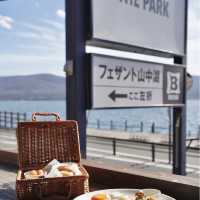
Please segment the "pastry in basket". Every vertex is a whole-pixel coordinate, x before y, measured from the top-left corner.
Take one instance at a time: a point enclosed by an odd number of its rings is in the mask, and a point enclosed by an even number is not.
[[[45,176],[46,178],[61,177],[75,176],[82,175],[82,174],[77,164],[77,163],[70,162],[66,163],[61,163],[59,162],[55,159],[49,163],[49,164],[43,169],[47,171],[47,175]]]
[[[88,180],[89,177],[87,172],[79,162],[81,161],[78,123],[73,120],[61,121],[59,116],[54,113],[33,113],[32,118],[33,122],[22,122],[18,123],[17,132],[17,140],[19,155],[19,161],[18,165],[20,166],[16,181],[16,199],[21,200],[51,199],[59,200],[60,199],[70,200],[79,195],[89,191]],[[58,164],[58,166],[62,163],[68,162],[69,161],[76,163],[81,172],[81,176],[68,176],[72,174],[69,170],[61,173],[59,170],[53,170],[54,166]],[[35,115],[44,116],[50,116],[52,115],[56,117],[56,121],[43,120],[38,122]],[[41,172],[34,171],[27,173],[26,179],[24,176],[24,172],[31,170],[37,170],[42,169],[45,173],[44,177],[40,178],[42,174]],[[50,177],[46,176],[51,173]],[[67,176],[69,177],[63,177],[63,175]],[[67,145],[67,151],[65,150]]]
[[[65,177],[70,176],[74,176],[75,174],[71,169],[66,166],[68,165],[59,165],[61,166],[57,166],[59,167],[57,168],[61,174]]]
[[[77,164],[75,163],[63,163],[59,165],[58,168],[59,171],[65,171],[72,175],[81,175],[81,173]]]
[[[45,174],[45,172],[41,169],[39,170],[33,170],[25,172],[24,175],[26,179],[31,179],[44,178]]]
[[[54,159],[46,166],[43,169],[39,170],[32,170],[25,173],[24,174],[25,178],[28,179],[46,178],[63,177],[75,176],[82,175],[82,174],[77,164],[72,162],[66,163],[61,163],[55,159]]]

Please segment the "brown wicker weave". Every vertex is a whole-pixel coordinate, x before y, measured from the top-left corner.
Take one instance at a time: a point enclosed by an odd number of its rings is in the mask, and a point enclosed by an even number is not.
[[[85,193],[89,191],[88,184],[88,174],[84,168],[80,164],[80,148],[77,121],[60,121],[60,117],[54,113],[34,113],[32,116],[33,122],[23,122],[18,124],[17,133],[17,137],[19,156],[19,171],[17,177],[16,184],[16,188],[17,198],[20,200],[52,199],[59,200],[59,199],[68,200],[73,198],[81,194]],[[24,180],[24,172],[35,169],[41,169],[54,159],[56,159],[61,162],[75,162],[78,164],[83,175],[79,176],[36,179],[30,180]],[[56,122],[48,121],[36,122],[36,115],[40,115],[45,116],[52,115],[56,116]]]

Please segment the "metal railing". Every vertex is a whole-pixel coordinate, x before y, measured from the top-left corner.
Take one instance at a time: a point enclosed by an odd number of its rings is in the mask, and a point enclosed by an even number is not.
[[[27,119],[27,114],[25,113],[13,112],[9,112],[3,111],[5,112],[0,111],[0,128],[7,129],[11,128],[15,128],[17,127],[17,123],[19,122],[26,121]]]
[[[127,121],[129,120],[121,121],[116,121],[112,120],[108,121],[105,121],[98,119],[96,121],[94,120],[90,121],[90,119],[87,123],[87,127],[90,128],[92,128],[106,130],[117,130],[127,132],[137,132],[144,133],[142,132],[153,133],[166,133],[168,134],[172,131],[170,125],[165,127],[157,125],[156,124],[155,122],[146,124],[148,123],[141,122],[137,124],[134,124],[130,122]],[[198,125],[197,131],[196,133],[192,133],[195,134],[199,139],[200,137],[200,125]],[[191,131],[189,129],[188,132],[187,136],[192,137]]]
[[[156,123],[154,122],[150,124],[144,126],[144,122],[140,122],[139,124],[129,124],[127,120],[118,122],[112,120],[110,121],[103,121],[98,119],[95,121],[89,121],[87,125],[90,129],[91,128],[106,130],[120,130],[126,132],[137,132],[142,133],[145,131],[152,134],[156,133],[160,133],[164,131],[168,136],[169,141],[166,143],[154,143],[146,141],[142,141],[135,139],[129,140],[123,139],[109,138],[98,137],[100,138],[105,139],[112,140],[112,153],[115,157],[117,150],[117,144],[121,141],[130,142],[134,142],[140,144],[146,144],[151,146],[151,151],[152,159],[151,157],[152,162],[155,162],[156,158],[156,154],[159,146],[167,147],[168,151],[168,163],[172,163],[172,147],[173,149],[172,132],[170,124],[169,127],[156,126]],[[190,147],[194,140],[195,141],[200,141],[200,126],[199,124],[197,132],[197,136],[191,138],[191,134],[186,135],[188,136],[186,141],[188,142],[187,149],[187,151],[191,149],[194,150],[200,151],[200,147]],[[90,137],[94,137],[99,138],[95,136],[88,136]]]
[[[142,141],[135,139],[124,139],[110,138],[98,136],[90,136],[92,135],[86,137],[90,138],[103,139],[111,141],[112,145],[112,155],[115,156],[117,155],[117,148],[119,143],[122,142],[134,143],[143,144],[149,145],[149,146],[151,150],[151,160],[152,162],[156,162],[156,153],[160,152],[158,151],[159,147],[166,147],[164,148],[168,149],[168,154],[172,154],[172,152],[173,144],[165,143],[158,143],[154,142]],[[187,151],[189,150],[193,150],[200,151],[200,148],[198,147],[191,147],[191,143],[196,140],[200,141],[199,140],[199,138],[191,138],[186,140],[190,142],[189,143],[187,146]],[[172,160],[170,155],[168,155],[168,163],[171,164]],[[97,140],[96,140],[94,141],[99,141]]]
[[[168,131],[169,129],[168,127],[164,127],[156,126],[156,123],[154,122],[148,125],[148,127],[144,125],[144,122],[141,122],[137,124],[130,124],[128,121],[128,120],[117,122],[119,121],[112,121],[114,120],[107,121],[103,121],[98,119],[95,121],[88,121],[87,124],[88,128],[93,128],[107,130],[118,130],[126,132],[141,132],[141,133],[147,130],[147,132],[155,133],[158,132],[165,130]]]

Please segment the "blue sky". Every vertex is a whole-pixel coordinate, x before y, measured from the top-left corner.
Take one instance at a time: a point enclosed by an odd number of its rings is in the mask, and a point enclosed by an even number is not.
[[[0,2],[0,75],[30,74],[47,72],[45,73],[63,74],[63,66],[65,62],[65,31],[64,20],[65,16],[64,9],[64,0],[9,0],[4,2]]]
[[[65,31],[64,22],[65,24],[64,0],[9,0],[4,2],[0,2],[0,76],[9,75],[17,75],[41,73],[51,73],[59,75],[64,75],[63,68],[65,61]],[[189,0],[189,16],[188,59],[188,71],[193,74],[200,75],[200,0]],[[136,56],[125,53],[121,56],[128,57]],[[98,53],[98,49],[93,50],[89,49]]]

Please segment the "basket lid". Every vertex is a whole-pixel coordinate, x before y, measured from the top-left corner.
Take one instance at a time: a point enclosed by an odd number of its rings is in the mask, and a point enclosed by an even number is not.
[[[34,114],[33,116],[33,122],[22,122],[18,123],[17,133],[17,137],[19,157],[19,168],[23,170],[43,166],[50,162],[51,160],[56,159],[61,162],[75,162],[80,163],[80,148],[79,137],[78,126],[76,121],[60,121],[60,117],[57,117],[57,121],[41,121],[37,122]]]

